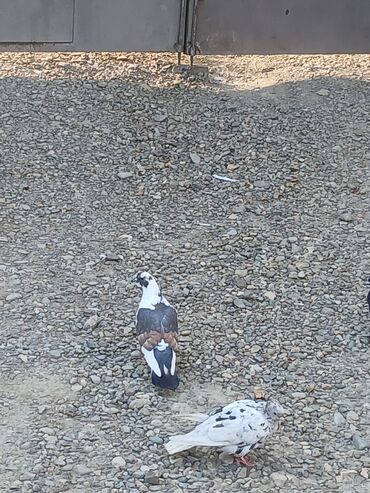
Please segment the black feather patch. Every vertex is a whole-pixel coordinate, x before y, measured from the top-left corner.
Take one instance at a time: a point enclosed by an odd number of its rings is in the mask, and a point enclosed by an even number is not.
[[[161,372],[161,375],[164,375],[165,373],[164,367],[166,367],[168,371],[170,370],[172,363],[173,354],[173,350],[169,347],[165,348],[167,349],[161,351],[156,348],[153,349],[154,356],[157,362]]]
[[[215,415],[216,414],[221,413],[223,411],[223,407],[219,407],[217,408],[210,413],[208,414],[211,416]]]
[[[214,425],[213,428],[220,428],[224,427],[224,426],[221,422],[220,424]]]
[[[149,283],[148,280],[146,280],[143,276],[142,278],[140,272],[137,276],[136,280],[140,285],[144,287],[148,287]]]
[[[161,351],[155,348],[153,351],[155,359],[157,360],[159,368],[161,372],[161,376],[159,378],[152,370],[152,383],[157,386],[161,388],[167,388],[173,390],[177,388],[179,384],[179,380],[177,374],[171,375],[170,370],[172,362],[173,355],[173,351],[169,346],[165,350]],[[167,375],[164,369],[165,366],[167,369]]]

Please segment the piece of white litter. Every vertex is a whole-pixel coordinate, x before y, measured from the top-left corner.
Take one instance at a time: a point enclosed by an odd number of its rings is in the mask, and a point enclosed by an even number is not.
[[[238,180],[227,177],[222,176],[218,175],[213,175],[213,177],[217,179],[222,181],[233,182],[237,182]]]

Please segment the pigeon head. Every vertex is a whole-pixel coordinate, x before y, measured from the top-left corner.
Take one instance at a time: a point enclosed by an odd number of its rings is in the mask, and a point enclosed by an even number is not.
[[[266,407],[265,409],[267,414],[273,419],[276,420],[280,418],[282,416],[288,412],[276,401],[270,398],[267,402]]]
[[[134,280],[136,284],[144,289],[149,287],[151,285],[156,285],[156,282],[153,276],[148,272],[141,272],[139,273],[138,273]]]

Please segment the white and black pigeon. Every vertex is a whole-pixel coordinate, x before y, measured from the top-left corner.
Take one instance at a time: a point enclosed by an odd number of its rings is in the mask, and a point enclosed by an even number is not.
[[[249,399],[236,401],[222,408],[218,409],[210,415],[195,415],[195,419],[202,422],[197,425],[193,431],[183,435],[172,436],[165,447],[170,455],[195,447],[215,447],[229,454],[234,455],[237,462],[252,468],[253,462],[246,455],[252,450],[262,445],[270,434],[277,430],[279,423],[279,418],[286,412],[279,403],[271,399],[255,400]]]
[[[151,369],[151,373],[152,383],[156,386],[161,388],[174,390],[179,386],[179,380],[176,371],[176,351],[178,347],[177,337],[178,333],[178,328],[177,313],[175,309],[166,299],[162,294],[158,284],[153,276],[147,272],[142,272],[136,275],[135,281],[142,289],[142,297],[136,315],[136,329],[138,338],[146,361]]]

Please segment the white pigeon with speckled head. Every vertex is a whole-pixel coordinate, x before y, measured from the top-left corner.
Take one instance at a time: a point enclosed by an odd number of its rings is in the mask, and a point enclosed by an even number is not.
[[[251,461],[245,456],[252,450],[264,444],[270,434],[277,430],[280,418],[285,412],[281,405],[273,400],[256,400],[249,399],[236,401],[222,408],[218,409],[211,415],[196,415],[195,419],[198,421],[204,419],[193,431],[183,435],[172,436],[165,446],[169,454],[174,454],[197,446],[202,447],[215,447],[235,456],[238,462],[247,466],[253,465]]]

